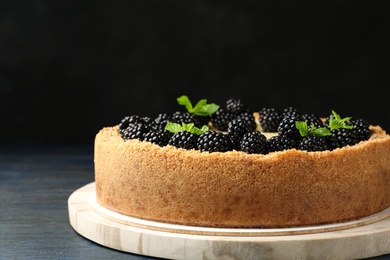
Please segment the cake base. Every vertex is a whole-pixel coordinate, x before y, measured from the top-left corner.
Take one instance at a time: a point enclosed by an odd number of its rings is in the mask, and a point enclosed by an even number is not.
[[[357,259],[382,255],[390,253],[390,208],[372,216],[355,221],[342,223],[309,227],[272,229],[218,228],[195,227],[147,221],[122,215],[104,208],[97,204],[95,197],[95,183],[94,182],[80,188],[72,193],[68,200],[69,217],[71,226],[81,235],[101,245],[121,251],[148,256],[172,259],[260,259],[283,259],[292,258],[296,259],[319,258],[326,256],[331,259]]]

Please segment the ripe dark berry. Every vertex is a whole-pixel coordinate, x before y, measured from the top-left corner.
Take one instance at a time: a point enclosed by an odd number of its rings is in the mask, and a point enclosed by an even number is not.
[[[290,106],[291,107],[284,108],[282,112],[282,117],[293,117],[300,118],[301,116],[301,115],[298,110],[297,108]]]
[[[155,124],[156,124],[158,129],[165,129],[166,124],[171,121],[172,121],[172,116],[170,114],[166,113],[161,113],[157,115],[157,116],[154,120]]]
[[[197,149],[201,151],[214,152],[224,152],[229,151],[233,149],[232,144],[232,142],[230,138],[227,134],[223,134],[223,133],[211,130],[199,135],[197,142]]]
[[[361,141],[367,140],[371,137],[371,132],[369,128],[369,122],[364,119],[357,119],[349,121],[347,125],[353,126],[353,128],[351,129],[342,128],[336,129],[331,130],[332,135],[327,138],[328,144],[331,149],[341,148],[348,145],[352,145],[356,144]]]
[[[352,145],[356,143],[357,138],[354,133],[351,129],[346,129],[343,128],[339,129],[331,130],[332,135],[327,138],[329,146],[332,149],[340,148],[348,145]]]
[[[226,110],[231,113],[235,114],[239,114],[247,111],[247,107],[240,99],[234,98],[230,98],[232,99],[227,100],[226,105]]]
[[[324,127],[324,124],[321,119],[317,114],[311,113],[309,114],[303,114],[302,117],[302,121],[305,121],[309,127],[310,127],[313,123],[316,128]]]
[[[358,143],[360,141],[368,140],[371,136],[371,131],[369,128],[370,124],[369,123],[366,119],[361,118],[357,119],[354,119],[350,121],[350,125],[354,126],[352,130],[356,133]]]
[[[170,140],[171,135],[168,131],[164,130],[160,130],[158,131],[152,131],[145,133],[143,137],[143,141],[147,141],[158,145],[161,146],[165,146],[167,145],[169,140]]]
[[[278,127],[278,131],[279,135],[283,135],[295,140],[300,140],[301,138],[301,136],[298,129],[296,127],[295,121],[301,121],[300,118],[292,117],[284,117]]]
[[[205,125],[208,126],[210,120],[210,116],[203,116],[195,115],[193,116],[194,122],[194,124],[195,126],[200,128]]]
[[[240,142],[240,150],[247,153],[252,154],[267,154],[267,139],[264,135],[259,132],[247,132],[242,138]]]
[[[180,124],[183,122],[187,124],[192,123],[194,123],[194,114],[187,112],[176,111],[172,116],[172,122],[174,122]]]
[[[143,124],[139,123],[130,123],[127,128],[122,131],[122,137],[124,140],[137,139],[141,141],[143,140],[144,134],[146,134],[148,132],[148,128]]]
[[[299,150],[314,151],[322,151],[329,150],[327,142],[325,137],[320,137],[315,135],[311,135],[304,138],[299,142],[298,147]]]
[[[272,152],[288,150],[290,149],[297,148],[298,144],[297,140],[292,139],[286,136],[278,135],[272,137],[267,140],[267,146],[268,152]]]
[[[282,116],[279,111],[275,108],[262,108],[259,112],[260,116],[259,121],[261,127],[264,132],[277,132],[278,127],[281,122],[282,118]]]
[[[119,132],[121,132],[121,133],[128,127],[130,123],[141,123],[141,121],[142,121],[140,117],[136,115],[130,115],[132,116],[127,116],[122,119],[119,125]]]
[[[257,125],[254,117],[252,113],[248,112],[245,112],[240,114],[235,118],[238,120],[245,121],[248,125],[249,131],[255,131],[257,127]]]
[[[195,149],[196,147],[198,135],[185,131],[181,131],[183,132],[180,132],[173,134],[171,138],[169,139],[168,144],[176,147],[179,148],[188,149],[186,150]]]
[[[228,134],[230,137],[234,145],[235,150],[236,149],[239,149],[240,142],[243,136],[247,133],[251,131],[252,131],[252,126],[245,120],[237,119],[233,119],[235,120],[230,121],[228,125]]]
[[[218,111],[213,114],[212,115],[210,120],[212,124],[213,127],[221,131],[227,131],[228,127],[228,123],[233,120],[236,116],[235,114],[228,112],[220,108]]]

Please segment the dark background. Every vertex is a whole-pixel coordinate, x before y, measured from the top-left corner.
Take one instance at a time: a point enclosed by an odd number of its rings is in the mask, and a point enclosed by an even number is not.
[[[387,1],[290,1],[97,1],[56,1],[32,0],[28,1],[1,1],[0,9],[0,143],[80,143],[92,145],[95,134],[103,127],[117,125],[124,116],[132,114],[154,116],[161,112],[172,112],[183,109],[176,103],[176,98],[184,94],[195,102],[202,98],[221,105],[231,97],[240,98],[254,111],[266,106],[280,108],[295,106],[303,112],[314,112],[325,117],[333,110],[344,116],[363,117],[390,130],[389,97],[384,94],[390,83],[389,47],[390,19]]]

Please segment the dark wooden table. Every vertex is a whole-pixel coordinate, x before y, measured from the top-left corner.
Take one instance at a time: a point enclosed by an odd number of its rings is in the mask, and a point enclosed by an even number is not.
[[[67,201],[69,196],[77,189],[89,183],[94,181],[93,156],[93,146],[46,146],[32,145],[28,146],[15,145],[11,146],[0,146],[0,259],[132,259],[156,259],[148,257],[117,251],[97,244],[79,235],[69,224]],[[374,259],[389,259],[385,255]]]
[[[93,146],[7,146],[0,148],[0,259],[118,259],[154,259],[146,257],[122,252],[101,246],[79,235],[69,224],[67,201],[69,196],[77,189],[89,183],[94,181],[93,166]]]

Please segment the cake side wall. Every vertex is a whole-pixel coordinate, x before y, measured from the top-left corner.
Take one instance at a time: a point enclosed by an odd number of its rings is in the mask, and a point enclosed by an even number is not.
[[[105,207],[124,214],[146,219],[191,225],[209,226],[274,227],[308,225],[343,221],[358,218],[378,212],[390,205],[390,195],[387,188],[390,183],[390,141],[376,141],[356,146],[351,149],[340,149],[336,151],[311,153],[293,150],[266,155],[250,155],[239,152],[215,153],[202,153],[198,151],[187,151],[169,146],[163,147],[135,140],[124,142],[115,128],[109,128],[97,134],[95,144],[95,178],[98,202]]]

